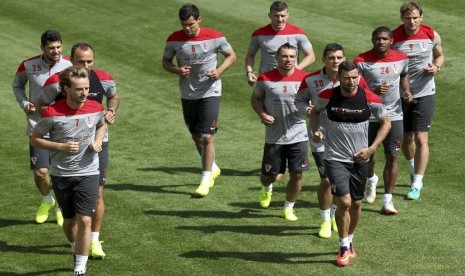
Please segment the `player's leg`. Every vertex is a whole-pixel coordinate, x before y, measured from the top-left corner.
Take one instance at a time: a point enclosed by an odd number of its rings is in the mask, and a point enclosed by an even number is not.
[[[265,143],[263,152],[261,174],[260,179],[262,186],[259,196],[259,203],[262,208],[268,208],[270,204],[272,195],[273,184],[276,180],[282,169],[282,165],[283,155],[282,153],[283,149],[283,145],[271,144],[267,144]]]
[[[375,169],[376,159],[374,153],[370,158],[368,165],[368,175],[364,197],[365,197],[367,203],[373,204],[375,202],[377,194],[376,193],[376,189],[378,184],[379,178],[375,173]],[[375,139],[380,125],[378,122],[369,122],[368,139],[368,144],[371,145]]]
[[[104,190],[104,186],[106,183],[107,171],[109,160],[109,151],[108,142],[104,142],[102,145],[102,151],[98,153],[99,155],[99,192],[94,215],[92,218],[91,228],[92,234],[91,233],[92,238],[90,256],[95,259],[103,259],[106,255],[103,250],[102,245],[103,241],[100,241],[100,234],[105,210],[105,206],[103,194]]]
[[[42,196],[42,200],[36,214],[36,223],[43,223],[47,220],[49,216],[49,212],[56,203],[51,192],[51,182],[49,174],[49,169],[50,164],[49,151],[41,148],[29,146],[30,152],[30,165],[33,172],[34,181],[37,188]],[[58,208],[57,210],[57,223],[61,226],[63,222],[61,212]]]
[[[336,225],[334,215],[334,213],[330,211],[332,210],[332,205],[333,197],[331,193],[331,189],[329,179],[326,174],[325,169],[323,155],[324,157],[324,152],[312,152],[313,157],[320,177],[320,181],[317,192],[318,203],[320,211],[321,223],[320,225],[319,236],[323,238],[327,238],[331,237],[332,233],[332,222],[334,219],[334,225]],[[334,227],[337,229],[337,226]]]

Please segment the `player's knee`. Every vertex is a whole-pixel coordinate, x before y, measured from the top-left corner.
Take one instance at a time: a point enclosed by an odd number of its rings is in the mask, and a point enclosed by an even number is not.
[[[46,168],[38,168],[40,169],[35,169],[33,170],[34,178],[39,181],[43,180],[48,179],[48,169]]]

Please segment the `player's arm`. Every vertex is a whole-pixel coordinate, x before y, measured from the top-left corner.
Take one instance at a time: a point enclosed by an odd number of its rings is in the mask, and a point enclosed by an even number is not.
[[[428,74],[433,75],[437,74],[441,69],[444,65],[445,60],[444,55],[442,48],[442,44],[441,39],[438,33],[435,30],[434,34],[434,38],[433,57],[433,61],[431,65],[430,63],[427,69]]]
[[[249,85],[252,86],[256,83],[257,79],[257,77],[253,72],[255,60],[256,50],[255,51],[249,47],[249,49],[246,55],[245,62],[245,67],[247,80]]]
[[[312,138],[314,142],[318,143],[319,142],[323,139],[323,134],[321,130],[320,129],[320,115],[321,111],[319,109],[315,108],[312,108],[310,112],[310,125],[313,136]]]
[[[173,62],[173,58],[171,58],[163,57],[162,63],[162,67],[167,71],[180,76],[185,77],[189,76],[190,72],[191,66],[184,66],[180,67],[176,66]]]
[[[375,153],[378,147],[386,137],[390,130],[391,126],[391,122],[388,115],[386,113],[386,115],[379,119],[378,121],[380,125],[379,130],[378,128],[377,134],[373,142],[369,147],[361,149],[361,150],[354,155],[354,161],[357,163],[363,163],[368,161],[371,156]]]
[[[18,103],[25,113],[29,115],[34,113],[35,111],[35,107],[33,103],[29,102],[26,95],[26,85],[28,81],[27,76],[25,71],[23,70],[18,69],[18,71],[13,82],[12,87],[13,92]],[[20,66],[20,67],[24,64],[21,64]]]
[[[408,73],[404,73],[406,74],[400,75],[400,86],[401,88],[404,92],[404,101],[407,103],[409,103],[413,101],[413,95],[410,90],[410,84],[409,77]]]
[[[263,103],[261,98],[258,97],[252,93],[251,100],[251,105],[253,109],[259,117],[260,118],[262,123],[266,125],[268,125],[273,124],[275,119],[274,118],[273,116],[266,113],[263,107]]]
[[[225,58],[224,59],[220,67],[210,71],[207,76],[212,79],[219,79],[221,75],[235,63],[236,59],[236,55],[232,47],[227,51],[225,52],[221,52]]]
[[[107,98],[107,109],[105,113],[105,121],[109,124],[113,124],[115,121],[116,117],[115,117],[117,109],[118,109],[120,100],[117,92],[115,92],[115,94],[111,97]]]
[[[97,127],[94,141],[92,143],[89,147],[92,151],[96,152],[100,152],[102,149],[102,145],[104,137],[106,132],[106,127],[107,129],[106,123],[100,121],[98,125],[97,123]]]
[[[30,139],[30,143],[33,147],[37,147],[46,149],[54,151],[60,151],[67,152],[71,154],[74,154],[78,152],[79,148],[79,143],[74,141],[68,141],[63,143],[59,142],[55,142],[47,139],[44,139],[42,134],[38,133],[34,128],[34,130]]]
[[[312,48],[310,48],[306,50],[302,50],[304,57],[301,61],[296,67],[297,68],[301,70],[303,70],[315,62],[315,56],[314,52]]]

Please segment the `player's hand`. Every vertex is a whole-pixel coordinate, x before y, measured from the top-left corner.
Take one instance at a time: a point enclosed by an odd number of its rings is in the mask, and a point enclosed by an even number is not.
[[[387,81],[383,81],[383,83],[381,85],[377,86],[379,95],[385,95],[388,91],[389,89],[389,85]]]
[[[74,154],[78,153],[79,149],[79,142],[72,141],[68,141],[62,144],[62,151],[65,152],[72,154]]]
[[[262,122],[265,125],[269,125],[273,124],[275,120],[273,116],[267,114],[263,114],[265,115],[261,116]]]
[[[190,73],[191,67],[192,66],[187,65],[186,66],[178,67],[178,74],[183,77],[188,77]]]
[[[405,91],[404,94],[404,100],[406,103],[410,103],[413,102],[413,94],[409,91]]]
[[[108,110],[105,113],[104,117],[106,122],[109,124],[113,124],[115,121],[115,117],[116,119],[115,115],[112,111]]]
[[[256,75],[254,74],[252,73],[254,72],[250,72],[248,73],[247,74],[247,79],[249,86],[253,86],[256,83],[257,79]]]
[[[323,131],[318,130],[317,131],[313,133],[312,140],[316,143],[318,143],[322,141],[324,137],[323,133],[321,132]]]
[[[354,155],[353,160],[354,158],[354,162],[359,163],[364,163],[368,161],[373,153],[372,152],[370,149],[371,148],[363,148],[355,154]]]
[[[210,71],[205,75],[210,79],[216,80],[219,79],[221,74],[220,73],[218,70],[215,69]]]
[[[93,151],[97,153],[101,151],[102,151],[102,144],[101,142],[93,141],[93,143],[89,145],[89,148]]]
[[[34,104],[29,102],[30,103],[27,103],[23,110],[24,110],[24,111],[27,115],[31,115],[35,113],[36,109]]]
[[[424,69],[426,73],[426,74],[434,76],[438,71],[439,69],[436,65],[429,63],[428,62],[428,66]]]

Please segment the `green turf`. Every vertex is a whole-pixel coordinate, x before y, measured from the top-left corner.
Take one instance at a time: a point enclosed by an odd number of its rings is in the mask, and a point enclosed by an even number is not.
[[[394,199],[399,215],[387,218],[379,213],[380,203],[363,206],[363,215],[355,236],[359,257],[346,268],[339,268],[334,264],[339,240],[334,236],[328,240],[318,238],[319,215],[316,197],[318,178],[314,165],[304,176],[304,188],[295,208],[300,221],[290,223],[279,217],[284,198],[285,182],[277,183],[270,209],[260,210],[257,200],[260,187],[258,177],[265,131],[249,104],[251,90],[245,79],[244,60],[251,32],[269,22],[267,14],[271,1],[223,0],[219,1],[195,0],[201,11],[203,25],[218,29],[225,34],[237,53],[237,63],[223,75],[223,94],[217,138],[217,161],[224,172],[207,198],[199,199],[192,197],[200,176],[200,162],[183,122],[176,77],[160,68],[165,38],[180,27],[176,12],[185,1],[109,1],[54,1],[44,0],[30,1],[2,0],[0,8],[0,88],[3,96],[0,105],[0,169],[0,275],[71,275],[72,257],[64,235],[52,220],[42,225],[32,222],[40,200],[28,168],[28,151],[24,117],[11,92],[11,83],[20,61],[39,53],[40,35],[46,29],[57,29],[62,32],[66,55],[74,42],[83,41],[91,43],[96,49],[95,66],[111,73],[117,81],[121,102],[116,124],[110,127],[111,161],[105,195],[107,210],[101,235],[108,258],[102,261],[88,261],[88,275],[425,275],[463,275],[465,248],[463,165],[463,72],[465,35],[459,1],[423,1],[425,15],[424,23],[432,25],[441,35],[447,63],[437,78],[437,108],[430,136],[431,160],[424,180],[425,188],[419,202],[404,201],[409,181],[403,160]],[[306,70],[313,71],[321,67],[321,52],[325,44],[336,41],[344,46],[349,60],[371,47],[370,34],[375,27],[382,25],[394,28],[400,24],[399,9],[402,1],[324,1],[289,0],[291,22],[304,28],[314,46],[317,62]],[[377,174],[381,174],[383,155],[379,152]],[[381,198],[382,187],[377,190]]]

